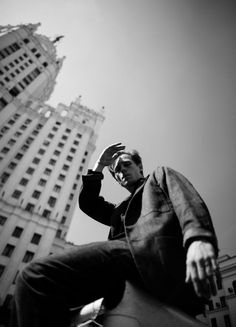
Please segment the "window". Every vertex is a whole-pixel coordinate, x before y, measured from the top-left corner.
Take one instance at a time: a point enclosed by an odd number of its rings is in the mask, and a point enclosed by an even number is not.
[[[17,165],[18,164],[14,162],[10,162],[10,164],[8,166],[9,169],[15,169],[15,168]]]
[[[23,130],[24,130],[28,127],[27,126],[23,124],[24,125],[21,125],[20,129]]]
[[[222,284],[221,275],[220,277],[218,273],[216,276],[216,281],[218,290],[221,290],[222,288]]]
[[[69,200],[72,200],[74,196],[74,194],[72,192],[69,197]]]
[[[15,159],[20,160],[23,156],[23,154],[21,153],[17,153],[15,157]]]
[[[8,142],[9,145],[12,145],[16,143],[16,140],[14,139],[10,139]]]
[[[5,266],[0,264],[0,279],[1,277],[2,276],[5,269]]]
[[[221,296],[220,299],[221,305],[222,307],[226,307],[227,306],[225,296]]]
[[[76,190],[77,188],[77,184],[75,182],[73,185],[73,190]]]
[[[50,159],[49,162],[50,165],[54,166],[56,164],[56,160],[54,159]]]
[[[45,151],[44,149],[39,149],[38,153],[42,155],[46,152]]]
[[[48,146],[49,146],[50,142],[47,140],[46,139],[43,143],[43,145]]]
[[[77,138],[81,138],[82,135],[78,133],[77,132],[77,136],[76,134]]]
[[[26,170],[26,173],[32,175],[35,170],[34,168],[30,167]]]
[[[66,216],[63,216],[61,220],[61,224],[64,224],[66,220]]]
[[[80,166],[79,169],[80,173],[83,169],[83,166]]]
[[[67,133],[71,133],[71,129],[67,128],[66,128],[65,132]]]
[[[56,238],[61,238],[62,230],[58,229],[56,233]]]
[[[25,208],[25,210],[32,213],[34,209],[35,205],[31,203],[28,203]]]
[[[19,89],[15,86],[9,90],[9,93],[13,96],[15,97],[16,96],[20,93]]]
[[[57,131],[58,129],[55,125],[52,129],[53,131]]]
[[[70,205],[68,203],[65,208],[65,210],[67,213],[70,209]]]
[[[7,217],[0,215],[0,225],[2,225],[3,226],[7,220]]]
[[[65,179],[65,175],[61,174],[60,173],[58,179],[62,181],[66,180]]]
[[[22,192],[18,190],[15,190],[12,195],[13,198],[19,199],[20,195],[21,197]]]
[[[26,140],[26,144],[30,145],[33,141],[34,139],[32,137],[28,137]]]
[[[82,161],[82,163],[85,163],[85,158],[83,158]]]
[[[75,153],[76,151],[76,149],[75,148],[71,148],[70,151],[71,153]]]
[[[5,183],[7,181],[10,176],[10,175],[11,174],[4,172],[1,177],[1,183]]]
[[[76,176],[76,180],[79,180],[80,178],[80,174],[77,174]]]
[[[61,188],[62,187],[56,184],[53,189],[53,191],[57,192],[58,194],[60,192]]]
[[[8,103],[2,96],[0,99],[0,109],[3,109]]]
[[[39,199],[39,198],[41,194],[42,193],[37,190],[35,190],[32,195],[33,198],[38,199]]]
[[[24,178],[22,178],[19,184],[24,186],[28,184],[27,183],[30,181],[28,179]]]
[[[21,150],[25,152],[29,147],[28,145],[24,144],[21,148]]]
[[[57,125],[61,125],[61,122],[57,121],[56,124]]]
[[[64,147],[64,143],[60,142],[58,143],[58,147],[63,148]]]
[[[69,170],[69,166],[64,164],[62,168],[63,170],[68,171]]]
[[[5,154],[9,152],[10,149],[6,147],[2,147],[4,148],[0,151]]]
[[[68,136],[64,135],[62,136],[62,140],[67,140],[68,138]]]
[[[43,125],[39,123],[38,125],[37,123],[36,129],[40,130],[43,126]]]
[[[36,157],[35,157],[32,162],[35,164],[38,164],[40,161],[40,159]]]
[[[31,240],[31,243],[38,245],[40,241],[41,237],[41,235],[37,233],[34,233],[34,234]]]
[[[2,253],[2,255],[7,257],[11,257],[12,254],[15,248],[16,247],[10,244],[7,244],[4,249]]]
[[[88,154],[88,152],[86,150],[84,154],[86,157]]]
[[[53,154],[57,156],[59,156],[61,152],[57,150],[55,150]]]
[[[15,238],[20,238],[21,235],[23,231],[23,228],[19,227],[15,227],[14,232],[13,230],[12,236],[17,237]]]
[[[22,135],[22,133],[18,131],[16,132],[15,132],[14,136],[18,137]]]
[[[66,159],[70,162],[72,162],[73,158],[72,156],[67,156]]]
[[[54,136],[54,134],[50,133],[48,134],[48,138],[52,139]]]
[[[75,145],[79,145],[79,143],[76,139],[73,143]]]
[[[43,211],[43,212],[42,216],[46,218],[49,218],[50,217],[51,211],[46,209]]]
[[[32,133],[32,135],[36,135],[34,136],[38,135],[39,132],[36,130],[35,129]]]
[[[57,199],[54,197],[50,196],[48,202],[49,206],[53,208],[55,206],[56,202]]]
[[[45,186],[47,181],[46,180],[41,178],[38,183],[40,186]]]
[[[34,253],[30,251],[26,251],[26,252],[23,258],[22,262],[26,263],[31,261],[33,259],[34,255]]]
[[[51,174],[52,170],[48,168],[47,168],[44,170],[44,174],[49,176]]]

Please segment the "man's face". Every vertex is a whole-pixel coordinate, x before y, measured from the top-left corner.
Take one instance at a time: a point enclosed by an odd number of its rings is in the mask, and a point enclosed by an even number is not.
[[[134,162],[131,158],[131,156],[127,154],[124,154],[120,156],[119,157],[114,164],[115,177],[118,182],[124,187],[130,191],[132,191],[132,188],[136,183],[139,179],[143,177],[141,170],[141,167]]]

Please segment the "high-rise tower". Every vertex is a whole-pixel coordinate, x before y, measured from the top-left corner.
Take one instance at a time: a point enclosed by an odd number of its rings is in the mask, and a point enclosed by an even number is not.
[[[15,280],[18,272],[26,263],[35,258],[59,252],[71,245],[64,240],[71,222],[77,200],[80,183],[80,176],[87,168],[91,155],[95,149],[95,144],[99,129],[104,119],[103,109],[97,112],[82,105],[79,97],[68,106],[61,104],[54,108],[44,102],[48,99],[53,90],[56,77],[62,65],[62,60],[56,57],[55,41],[51,41],[46,37],[34,33],[38,25],[1,28],[0,45],[0,180],[0,305],[7,307],[13,293]]]

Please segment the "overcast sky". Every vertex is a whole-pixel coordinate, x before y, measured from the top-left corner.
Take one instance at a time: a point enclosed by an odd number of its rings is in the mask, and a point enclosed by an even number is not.
[[[109,144],[119,141],[131,148],[138,149],[143,158],[146,175],[158,165],[167,165],[183,173],[194,185],[209,207],[219,240],[220,254],[236,255],[236,220],[235,175],[236,163],[235,136],[236,114],[236,62],[236,8],[235,1],[221,0],[89,0],[0,0],[1,24],[41,23],[38,33],[53,37],[60,35],[66,36],[58,45],[58,55],[66,57],[53,94],[48,104],[55,106],[60,102],[68,105],[82,94],[82,104],[98,111],[104,105],[106,109],[106,119],[101,129],[97,144],[97,148],[92,158],[90,166],[92,167],[100,152]],[[108,229],[93,221],[77,209],[67,239],[77,244],[100,240],[106,240]],[[106,172],[102,193],[109,201],[118,202],[128,194],[119,187]]]

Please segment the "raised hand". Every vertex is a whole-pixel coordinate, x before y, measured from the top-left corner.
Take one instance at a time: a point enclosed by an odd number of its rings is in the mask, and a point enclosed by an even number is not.
[[[102,171],[105,166],[108,166],[112,164],[119,155],[125,148],[125,146],[120,142],[116,143],[115,143],[105,148],[100,155],[95,165],[94,170],[98,171]]]

